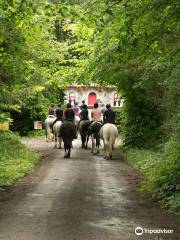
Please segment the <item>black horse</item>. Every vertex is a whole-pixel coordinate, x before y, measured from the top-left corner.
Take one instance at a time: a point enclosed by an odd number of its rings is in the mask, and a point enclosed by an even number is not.
[[[74,123],[70,121],[67,121],[63,122],[60,128],[60,136],[58,137],[62,137],[62,139],[64,143],[64,147],[65,153],[64,157],[66,158],[70,158],[72,145],[72,141],[77,138],[76,135],[76,129]]]
[[[82,148],[85,148],[85,144],[86,142],[88,129],[90,125],[90,121],[88,120],[81,120],[79,124],[79,130],[81,137],[82,144]]]
[[[102,126],[102,123],[100,122],[92,122],[89,127],[87,133],[87,138],[85,147],[87,150],[87,146],[89,139],[90,135],[92,139],[92,153],[94,154],[99,153],[100,140],[100,136],[99,133]]]

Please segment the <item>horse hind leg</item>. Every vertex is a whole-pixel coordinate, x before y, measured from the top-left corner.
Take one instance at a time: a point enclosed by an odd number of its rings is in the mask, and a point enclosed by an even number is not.
[[[68,151],[64,156],[64,158],[70,158],[71,150],[72,149],[68,149]]]
[[[54,148],[57,148],[57,136],[55,136],[55,144]]]
[[[68,149],[67,157],[65,158],[70,158],[71,150],[71,148]]]
[[[92,137],[92,149],[91,151],[94,155],[96,150],[95,140],[93,136]]]
[[[91,136],[87,135],[85,142],[85,149],[87,149],[88,145],[89,137]]]
[[[104,159],[106,159],[107,155],[106,150],[107,152],[107,145],[104,141]]]
[[[114,148],[115,138],[113,136],[110,138],[109,145],[109,154],[108,152],[109,156],[109,159],[113,160],[112,159],[112,153]]]
[[[101,137],[97,136],[96,141],[96,151],[98,155],[100,151],[99,152],[100,142],[100,138]]]
[[[63,148],[61,147],[62,143],[62,138],[61,137],[57,137],[58,139],[59,149]]]
[[[48,143],[51,139],[51,132],[49,128],[47,130],[47,141]]]
[[[86,137],[84,136],[82,136],[82,146],[83,150],[85,147]]]

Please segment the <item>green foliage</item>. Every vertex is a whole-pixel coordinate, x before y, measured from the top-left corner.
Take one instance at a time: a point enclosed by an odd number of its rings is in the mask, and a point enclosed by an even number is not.
[[[76,1],[48,1],[44,0],[6,1],[1,0],[0,5],[0,94],[0,104],[1,118],[9,111],[14,121],[14,128],[24,134],[33,129],[33,120],[44,120],[49,104],[63,102],[63,88],[72,83],[85,84],[92,82],[102,86],[114,85],[124,99],[124,107],[117,112],[118,127],[122,136],[126,148],[137,147],[143,150],[137,150],[139,155],[151,154],[143,156],[144,161],[139,165],[143,172],[147,172],[147,181],[148,189],[152,191],[157,198],[163,199],[171,206],[178,206],[177,200],[179,195],[175,182],[179,180],[176,173],[179,169],[179,150],[178,140],[180,136],[179,132],[180,104],[179,57],[179,1],[144,0],[140,1],[135,0],[93,1],[86,0]],[[143,149],[153,148],[161,149],[161,155],[157,157],[152,153]],[[161,167],[162,171],[155,171]]]
[[[10,115],[11,114],[2,112],[1,114],[0,112],[0,123],[7,122],[11,123],[12,121],[11,117],[10,119]]]
[[[149,191],[153,197],[161,201],[162,205],[169,208],[177,213],[180,213],[180,203],[179,201],[180,195],[180,145],[179,138],[173,137],[165,144],[165,148],[158,151],[147,150],[131,149],[127,150],[127,158],[129,162],[143,173],[144,177],[144,181],[141,187],[141,191]]]
[[[34,138],[35,137],[45,137],[45,131],[43,130],[31,130],[33,131],[29,131],[27,135],[27,137],[33,138],[32,137]]]
[[[16,180],[21,177],[22,177],[28,172],[33,169],[34,166],[37,162],[39,158],[38,154],[30,150],[24,145],[22,144],[18,135],[11,132],[2,132],[1,130],[0,135],[0,153],[1,151],[0,158],[0,186],[8,185],[13,183]]]

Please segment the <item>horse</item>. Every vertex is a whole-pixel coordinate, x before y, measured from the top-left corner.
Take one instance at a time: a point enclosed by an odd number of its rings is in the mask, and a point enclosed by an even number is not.
[[[75,124],[78,129],[78,127],[80,119],[80,117],[76,115],[74,121]]]
[[[87,138],[85,147],[87,150],[87,146],[89,138],[91,135],[92,145],[92,153],[94,154],[98,154],[99,152],[100,141],[100,137],[99,132],[102,126],[102,123],[100,122],[95,122],[97,121],[93,122],[92,122],[88,129],[87,134]]]
[[[66,122],[63,122],[60,128],[60,132],[59,137],[62,137],[62,139],[64,143],[64,147],[65,153],[64,158],[70,158],[72,145],[72,141],[76,138],[75,128],[74,123],[69,121],[64,121]]]
[[[54,124],[53,129],[55,140],[55,148],[57,148],[57,140],[59,144],[59,146],[60,150],[61,148],[62,138],[59,136],[60,132],[60,128],[62,124],[62,121],[59,120]]]
[[[107,123],[103,125],[100,131],[100,136],[103,140],[104,144],[104,158],[108,160],[111,159],[112,159],[112,152],[114,148],[115,141],[118,136],[118,131],[117,127],[113,124],[109,123]]]
[[[52,129],[53,131],[52,127],[54,120],[55,122],[56,117],[53,115],[49,115],[45,120],[45,125],[46,139],[47,143],[49,141],[53,141],[53,136],[54,138],[53,133]]]
[[[85,148],[86,138],[87,140],[87,134],[90,123],[90,121],[88,120],[81,120],[79,124],[79,130],[81,137],[82,144],[82,148]]]

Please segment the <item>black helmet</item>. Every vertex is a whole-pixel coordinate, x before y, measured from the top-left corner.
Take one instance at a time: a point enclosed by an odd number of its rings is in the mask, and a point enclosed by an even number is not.
[[[67,103],[67,108],[71,108],[71,104],[69,103]]]
[[[94,103],[94,108],[98,108],[98,103]]]
[[[110,109],[111,107],[110,103],[109,105],[108,103],[106,106],[107,109]]]

